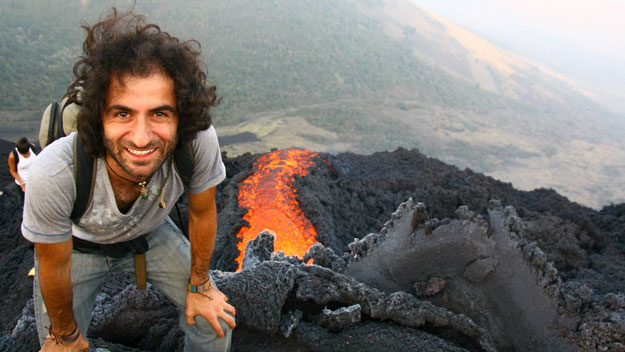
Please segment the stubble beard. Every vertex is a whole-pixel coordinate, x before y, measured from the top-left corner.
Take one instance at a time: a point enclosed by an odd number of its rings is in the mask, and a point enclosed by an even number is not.
[[[144,162],[130,162],[122,156],[125,152],[124,149],[130,147],[130,149],[139,149],[132,146],[131,144],[121,141],[117,144],[106,138],[104,138],[104,145],[107,152],[114,159],[117,164],[125,173],[138,180],[145,180],[152,176],[163,164],[173,152],[177,144],[177,139],[175,139],[169,144],[168,149],[164,150],[166,143],[162,141],[151,143],[146,147],[153,148],[158,148],[161,154],[159,159],[152,161],[152,160]],[[146,172],[138,173],[131,168],[132,164],[139,167],[149,165],[151,162],[155,165]]]

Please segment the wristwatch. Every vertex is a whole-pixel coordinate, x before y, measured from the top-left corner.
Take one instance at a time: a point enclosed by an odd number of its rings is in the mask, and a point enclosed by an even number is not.
[[[207,292],[212,286],[210,279],[210,278],[207,281],[200,285],[193,285],[189,282],[188,286],[188,290],[189,292],[194,293]]]

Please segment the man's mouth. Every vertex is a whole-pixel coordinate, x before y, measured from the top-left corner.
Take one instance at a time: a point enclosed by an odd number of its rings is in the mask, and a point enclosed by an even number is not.
[[[156,150],[156,148],[151,149],[147,150],[137,150],[126,148],[128,152],[134,155],[135,155],[141,156],[149,154]]]

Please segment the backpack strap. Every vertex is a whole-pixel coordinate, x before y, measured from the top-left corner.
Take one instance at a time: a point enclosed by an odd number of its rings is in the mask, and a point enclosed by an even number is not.
[[[76,199],[70,216],[73,222],[77,223],[85,212],[92,199],[97,168],[97,163],[85,151],[82,142],[76,132],[73,145],[74,169],[76,188]],[[138,289],[145,290],[146,286],[146,272],[145,253],[148,248],[148,243],[145,235],[130,241],[106,245],[98,244],[72,237],[74,249],[88,253],[100,253],[99,251],[115,258],[121,258],[129,253],[133,253],[135,257],[135,268],[137,284]]]
[[[193,174],[194,162],[194,155],[192,146],[192,142],[189,142],[181,145],[179,144],[175,149],[173,157],[174,161],[174,166],[176,171],[181,178],[184,186],[186,189],[189,185]],[[178,218],[182,227],[183,234],[188,238],[188,234],[183,222],[178,203],[180,200],[174,204],[177,211]]]
[[[57,121],[59,105],[58,102],[54,101],[51,105],[49,121],[47,138],[47,142],[46,145],[50,144],[56,139],[54,135],[54,127]]]
[[[97,164],[86,152],[79,136],[76,134],[74,140],[73,147],[74,167],[74,171],[76,187],[76,198],[72,212],[70,217],[74,223],[78,222],[86,210],[92,199],[96,173]],[[193,173],[194,159],[192,147],[192,143],[188,143],[174,149],[174,168],[181,178],[185,187],[189,185]]]
[[[64,131],[64,126],[63,115],[65,110],[67,106],[71,104],[71,102],[69,98],[67,98],[56,118],[57,122],[57,129],[56,138],[54,139],[58,139],[62,137],[65,137],[66,135]]]
[[[70,217],[74,223],[77,223],[85,212],[92,199],[95,182],[97,164],[85,151],[82,142],[77,133],[76,132],[73,145],[74,171],[76,187],[76,199]]]
[[[191,141],[182,145],[178,145],[174,151],[173,157],[175,169],[178,174],[181,178],[186,189],[189,185],[193,174],[194,162],[194,155]]]
[[[63,114],[66,107],[71,104],[70,100],[66,99],[65,103],[61,106],[59,102],[54,101],[51,105],[50,115],[48,128],[47,141],[46,145],[50,144],[57,139],[66,136],[64,131],[63,118]]]

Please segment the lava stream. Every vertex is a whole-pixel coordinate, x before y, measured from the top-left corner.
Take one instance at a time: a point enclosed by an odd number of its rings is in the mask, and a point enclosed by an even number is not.
[[[319,155],[307,150],[290,149],[273,151],[260,157],[254,165],[255,172],[244,180],[239,187],[238,201],[240,206],[249,209],[243,218],[251,225],[247,227],[242,227],[237,235],[241,240],[237,245],[240,253],[237,259],[238,267],[237,271],[241,269],[245,248],[248,241],[252,240],[263,230],[268,229],[275,232],[274,251],[281,251],[285,254],[291,256],[296,255],[301,258],[312,244],[316,242],[316,230],[308,218],[303,214],[296,199],[297,192],[292,185],[296,175],[301,177],[306,175],[309,168],[316,163],[310,159]]]

